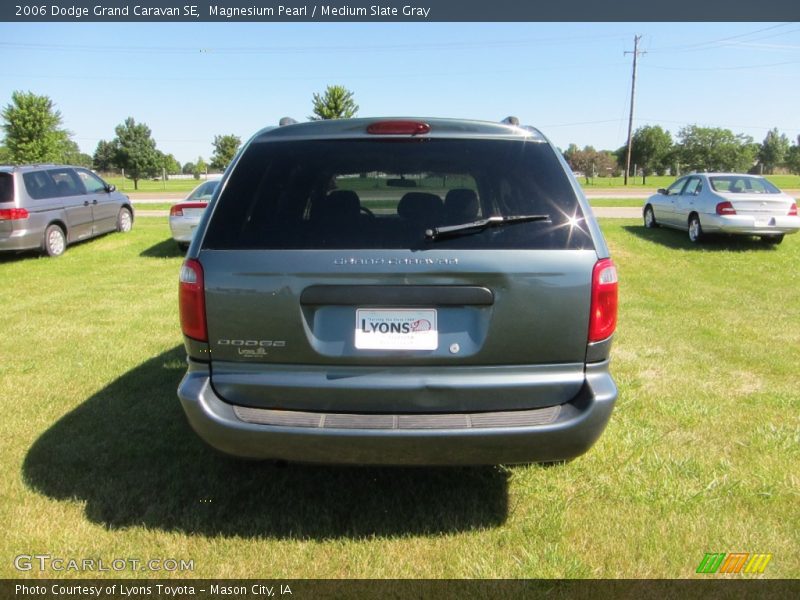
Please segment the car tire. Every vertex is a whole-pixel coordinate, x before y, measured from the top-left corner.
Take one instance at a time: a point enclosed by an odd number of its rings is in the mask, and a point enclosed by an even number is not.
[[[690,242],[694,243],[698,243],[702,241],[703,237],[703,232],[701,224],[699,218],[697,214],[693,214],[689,217],[688,224],[688,234]]]
[[[784,238],[784,234],[779,234],[775,235],[769,235],[761,236],[761,241],[766,244],[771,245],[777,245],[781,243]]]
[[[131,211],[124,207],[120,209],[118,214],[117,225],[117,232],[127,232],[131,231],[133,222],[132,215]]]
[[[52,257],[62,256],[66,249],[66,236],[64,231],[58,224],[51,224],[46,228],[43,243],[43,249],[47,256]]]
[[[647,205],[644,210],[643,218],[644,222],[644,226],[649,229],[656,228],[659,226],[655,219],[654,212],[651,205]]]

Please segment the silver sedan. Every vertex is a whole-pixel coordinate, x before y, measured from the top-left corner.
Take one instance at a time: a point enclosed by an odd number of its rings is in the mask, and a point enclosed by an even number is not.
[[[652,228],[661,225],[687,231],[691,242],[699,242],[705,233],[727,233],[759,236],[767,244],[778,244],[783,241],[784,235],[797,232],[800,228],[800,218],[795,200],[761,176],[730,173],[693,173],[680,178],[667,188],[648,198],[643,208],[644,227]]]
[[[193,190],[185,200],[172,206],[170,210],[169,223],[173,238],[181,248],[187,248],[192,239],[194,232],[198,225],[208,203],[219,184],[219,180],[211,180],[203,183]]]

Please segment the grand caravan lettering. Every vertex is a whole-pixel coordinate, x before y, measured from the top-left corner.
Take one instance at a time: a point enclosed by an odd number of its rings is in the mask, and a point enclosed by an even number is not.
[[[458,264],[458,258],[368,258],[340,257],[333,260],[335,265],[372,266],[409,266],[418,265],[431,266],[454,265]]]

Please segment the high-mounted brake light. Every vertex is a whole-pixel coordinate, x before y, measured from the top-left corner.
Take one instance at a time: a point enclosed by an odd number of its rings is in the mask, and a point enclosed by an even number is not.
[[[184,203],[173,205],[170,209],[170,216],[183,216],[183,210],[188,209],[200,208],[202,209],[206,208],[207,204],[202,202],[198,203]]]
[[[179,308],[182,332],[188,337],[201,341],[207,342],[208,338],[205,306],[203,270],[201,265],[196,259],[187,259],[181,267],[179,279]]]
[[[371,123],[367,128],[367,133],[381,135],[421,135],[429,133],[431,128],[428,123],[418,121],[396,120],[391,121],[382,121]]]
[[[606,339],[614,333],[617,321],[618,303],[618,280],[616,268],[612,260],[607,258],[598,261],[594,267],[592,276],[591,307],[588,340],[590,342],[598,342]]]
[[[0,210],[0,221],[6,221],[21,220],[29,218],[29,213],[26,209],[22,208],[13,208],[11,209],[4,209]]]
[[[716,205],[716,214],[721,215],[735,215],[736,211],[731,202],[727,201],[723,201]]]
[[[791,204],[788,214],[788,216],[798,216],[798,211],[796,202]]]

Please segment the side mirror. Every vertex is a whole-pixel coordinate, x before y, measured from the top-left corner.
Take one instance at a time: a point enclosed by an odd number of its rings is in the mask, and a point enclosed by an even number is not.
[[[116,186],[112,184],[108,184],[107,183],[106,188],[107,193],[111,193],[115,191],[116,191]]]
[[[667,195],[667,190],[664,188],[660,188],[658,189],[657,190],[657,194],[663,195]]]

